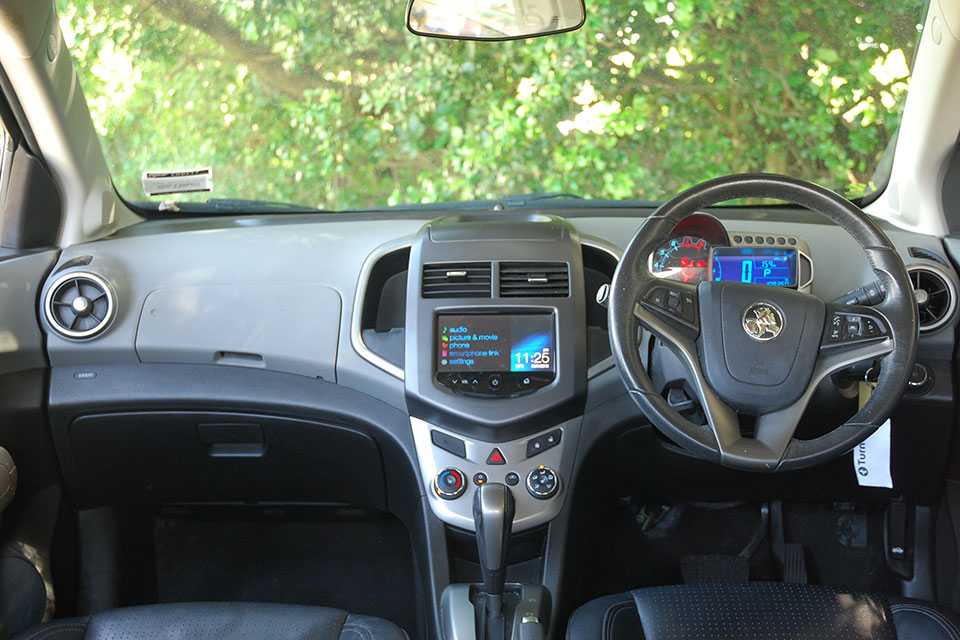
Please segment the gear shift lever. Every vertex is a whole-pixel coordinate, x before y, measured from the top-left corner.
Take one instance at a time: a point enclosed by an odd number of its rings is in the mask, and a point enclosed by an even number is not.
[[[505,485],[497,483],[479,485],[474,497],[473,512],[482,576],[490,614],[495,617],[502,617],[504,587],[506,575],[507,553],[515,511],[515,501],[511,492]]]

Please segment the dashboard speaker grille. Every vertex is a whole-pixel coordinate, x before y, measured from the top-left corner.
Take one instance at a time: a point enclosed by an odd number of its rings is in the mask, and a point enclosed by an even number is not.
[[[500,266],[499,291],[500,297],[568,297],[570,293],[570,281],[568,265],[562,262],[502,262]]]
[[[115,301],[109,285],[100,277],[94,274],[82,272],[72,272],[60,276],[49,288],[44,303],[44,311],[48,322],[52,329],[62,336],[73,339],[90,338],[102,332],[109,325],[115,310]]]
[[[953,316],[957,302],[956,290],[951,280],[946,276],[928,267],[912,267],[908,269],[918,306],[920,330],[926,332],[934,330],[944,325]]]
[[[437,263],[425,264],[423,268],[422,294],[423,298],[491,298],[491,264],[487,262],[462,262],[460,263]]]

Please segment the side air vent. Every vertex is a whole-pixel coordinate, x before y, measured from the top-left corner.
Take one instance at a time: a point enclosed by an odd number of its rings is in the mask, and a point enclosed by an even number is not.
[[[912,266],[908,269],[918,307],[920,330],[924,332],[932,331],[941,327],[952,318],[957,306],[957,295],[956,288],[951,278],[946,274],[927,266],[921,267]]]
[[[487,262],[460,262],[456,263],[436,263],[423,265],[422,297],[427,298],[491,298],[491,264]]]
[[[114,296],[108,283],[99,276],[91,273],[74,271],[59,276],[50,287],[44,301],[44,312],[47,320],[52,329],[64,337],[72,339],[82,339],[94,337],[106,329],[113,317],[116,308]]]
[[[562,262],[502,262],[500,266],[499,293],[500,297],[568,297],[570,293],[570,281],[568,265]]]
[[[944,266],[948,266],[946,261],[943,257],[932,251],[924,248],[916,247],[909,247],[908,251],[910,256],[934,261]]]

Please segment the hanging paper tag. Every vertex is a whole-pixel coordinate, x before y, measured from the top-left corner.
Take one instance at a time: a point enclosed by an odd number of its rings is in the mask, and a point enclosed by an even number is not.
[[[853,450],[854,463],[858,484],[867,487],[893,488],[890,466],[891,432],[891,421],[888,419],[868,438]]]
[[[891,421],[888,419],[868,438],[853,450],[853,462],[859,486],[887,488],[893,487],[890,465],[891,433]],[[876,386],[875,382],[861,381],[859,385],[859,407],[863,407],[871,397]]]

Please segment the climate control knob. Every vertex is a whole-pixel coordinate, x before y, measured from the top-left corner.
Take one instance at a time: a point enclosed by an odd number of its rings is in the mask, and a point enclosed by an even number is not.
[[[540,465],[529,472],[526,479],[526,488],[532,497],[543,500],[551,498],[558,492],[560,480],[558,474],[550,468]]]
[[[435,478],[433,484],[434,490],[439,497],[446,500],[452,500],[458,498],[464,493],[466,486],[464,475],[460,470],[453,468],[448,468],[439,472]]]

